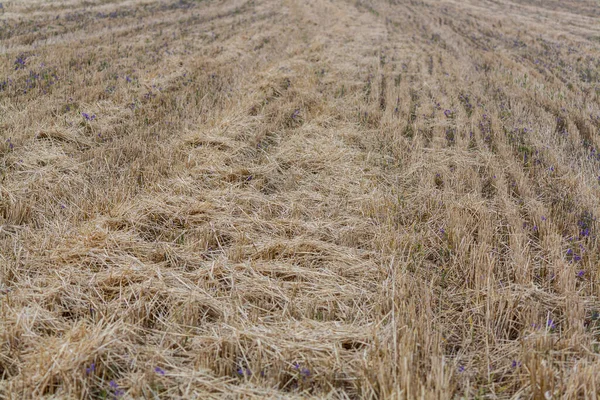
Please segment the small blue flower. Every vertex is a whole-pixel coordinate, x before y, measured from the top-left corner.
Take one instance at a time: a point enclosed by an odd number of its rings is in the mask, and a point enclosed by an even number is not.
[[[165,371],[161,368],[157,366],[157,367],[154,368],[154,371],[158,374],[163,376],[165,375]]]
[[[583,278],[584,274],[585,276],[585,272],[584,270],[580,270],[577,274],[577,277],[582,278]]]

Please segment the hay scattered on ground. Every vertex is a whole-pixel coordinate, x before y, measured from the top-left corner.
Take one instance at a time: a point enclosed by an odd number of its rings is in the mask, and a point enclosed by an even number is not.
[[[0,21],[0,398],[448,398],[596,398],[600,389],[600,318],[598,257],[600,89],[600,12],[594,0],[564,1],[245,0],[52,1],[14,0],[2,3]]]

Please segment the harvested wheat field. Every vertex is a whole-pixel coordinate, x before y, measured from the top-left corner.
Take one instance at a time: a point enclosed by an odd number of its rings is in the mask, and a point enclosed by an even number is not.
[[[595,0],[197,0],[10,0],[0,10],[0,399],[204,399],[231,398],[426,399],[592,399],[600,397],[600,81],[600,7]]]

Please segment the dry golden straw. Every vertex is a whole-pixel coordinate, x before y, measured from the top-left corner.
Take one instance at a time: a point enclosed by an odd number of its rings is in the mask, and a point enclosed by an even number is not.
[[[595,0],[142,0],[8,0],[0,8],[0,399],[118,399],[303,398],[350,399],[594,399],[600,395],[599,223],[600,209],[600,8]]]

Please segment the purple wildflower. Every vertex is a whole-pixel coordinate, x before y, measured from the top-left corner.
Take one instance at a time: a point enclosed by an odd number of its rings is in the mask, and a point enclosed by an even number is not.
[[[157,367],[154,368],[154,371],[158,374],[163,376],[165,375],[165,371],[161,368],[157,366]]]
[[[113,393],[114,398],[116,398],[121,397],[124,393],[124,391],[123,390],[119,388],[118,384],[113,380],[112,379],[109,383],[109,385]]]
[[[94,372],[95,370],[95,363],[93,363],[88,367],[86,369],[86,374],[90,374]]]
[[[26,65],[26,61],[27,57],[25,55],[21,54],[22,55],[19,55],[15,61],[15,70],[22,69],[24,69]]]
[[[582,278],[584,277],[585,273],[585,271],[584,270],[580,270],[577,274],[577,277]]]
[[[310,377],[311,373],[309,369],[304,367],[302,367],[296,362],[294,362],[294,369],[296,369],[303,377],[303,379],[309,377]]]

